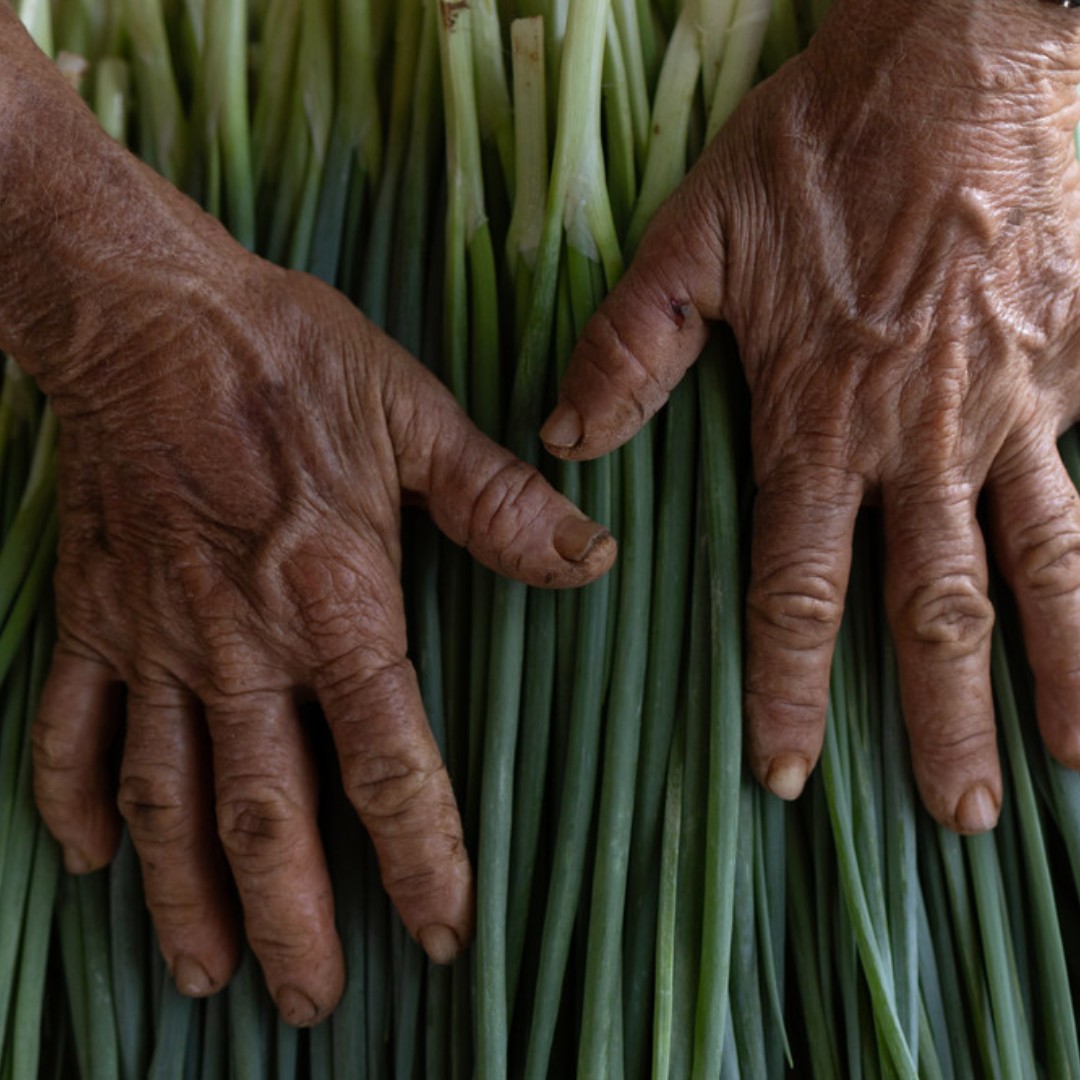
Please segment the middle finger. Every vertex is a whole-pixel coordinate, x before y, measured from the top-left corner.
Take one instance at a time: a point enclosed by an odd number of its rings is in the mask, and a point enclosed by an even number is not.
[[[207,703],[207,719],[213,739],[218,821],[218,830],[240,894],[248,939],[262,966],[270,991],[283,1017],[290,1023],[307,1026],[323,1018],[338,1001],[344,984],[344,963],[335,928],[332,891],[317,825],[317,789],[314,769],[291,695],[277,690],[217,696]]]
[[[903,704],[917,781],[926,807],[939,822],[964,833],[984,832],[996,823],[1001,801],[1001,774],[997,755],[990,673],[990,649],[993,612],[987,594],[986,554],[976,515],[977,485],[964,475],[925,470],[885,484],[883,494],[887,548],[886,605],[896,644]]]

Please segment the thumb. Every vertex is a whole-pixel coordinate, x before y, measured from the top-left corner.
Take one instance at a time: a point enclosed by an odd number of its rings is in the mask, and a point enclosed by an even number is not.
[[[387,420],[402,489],[421,497],[438,527],[486,566],[509,577],[540,587],[581,586],[605,573],[615,560],[617,545],[605,526],[590,520],[567,499],[552,488],[537,469],[525,463],[481,433],[442,384],[412,357],[400,351],[391,367],[391,390],[385,398]]]
[[[583,459],[600,456],[623,444],[653,416],[700,353],[708,336],[708,322],[720,318],[724,261],[723,215],[719,195],[717,146],[703,158],[653,218],[629,269],[587,324],[582,339],[575,348],[561,386],[559,403],[541,430],[540,436],[549,451],[562,458]]]

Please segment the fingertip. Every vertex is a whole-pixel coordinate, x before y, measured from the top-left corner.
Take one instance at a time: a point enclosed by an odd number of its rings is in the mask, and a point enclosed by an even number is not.
[[[288,985],[278,990],[275,997],[276,1004],[281,1017],[288,1023],[297,1027],[310,1027],[321,1021],[329,1012],[332,1007],[319,1006],[306,992],[292,985]]]
[[[767,768],[764,779],[764,786],[775,796],[785,801],[792,801],[800,797],[804,789],[810,770],[809,762],[800,754],[782,753],[774,757]]]
[[[1058,764],[1075,772],[1080,772],[1080,730],[1071,726],[1067,726],[1055,731],[1052,738],[1044,734],[1044,740],[1051,755]]]
[[[214,992],[218,987],[204,966],[193,956],[183,953],[175,959],[171,968],[173,979],[178,991],[186,996],[193,997],[204,997]]]
[[[582,441],[584,426],[581,414],[573,404],[564,398],[557,405],[541,428],[540,437],[547,450],[556,456],[564,456],[578,447]]]
[[[70,875],[80,876],[101,870],[110,863],[115,853],[118,843],[112,845],[106,853],[107,842],[98,844],[98,850],[88,853],[84,849],[73,844],[63,845],[62,854],[65,869]]]
[[[579,584],[596,579],[611,568],[617,555],[618,545],[608,529],[586,517],[576,514],[570,514],[563,518],[552,533],[552,546],[562,561],[570,565],[565,569],[573,584]],[[550,584],[557,584],[562,582],[553,580]]]
[[[952,827],[961,834],[974,835],[989,831],[996,826],[1000,812],[1000,797],[987,783],[977,782],[969,787],[961,796],[955,807]]]
[[[462,952],[465,944],[459,936],[451,927],[441,924],[432,924],[418,931],[417,940],[433,963],[445,965],[452,963]]]

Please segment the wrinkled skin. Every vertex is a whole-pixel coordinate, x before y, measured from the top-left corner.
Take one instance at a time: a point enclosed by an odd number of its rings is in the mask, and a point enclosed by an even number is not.
[[[540,586],[578,586],[609,569],[616,543],[529,468],[480,434],[440,384],[336,292],[308,276],[280,270],[246,253],[194,205],[109,140],[0,4],[0,340],[49,392],[61,425],[60,548],[56,585],[59,639],[33,733],[37,802],[73,873],[102,867],[113,857],[121,828],[109,751],[125,719],[118,804],[141,860],[146,895],[166,960],[182,992],[205,995],[225,984],[237,964],[240,940],[229,878],[239,894],[246,932],[283,1017],[296,1024],[315,1023],[337,1003],[345,973],[316,817],[317,781],[297,705],[317,698],[333,735],[346,791],[374,841],[386,887],[405,924],[435,961],[448,962],[469,942],[473,917],[472,875],[450,781],[427,723],[407,648],[401,589],[400,509],[403,497],[425,505],[442,530],[492,569]]]
[[[576,459],[597,456],[620,444],[657,410],[700,350],[712,321],[727,320],[736,334],[752,396],[752,444],[757,483],[748,618],[747,719],[750,762],[756,774],[776,795],[797,797],[822,747],[830,663],[849,573],[853,527],[861,503],[881,504],[887,547],[885,601],[896,645],[915,772],[924,802],[939,822],[966,833],[993,827],[1002,801],[989,670],[993,611],[987,596],[987,556],[976,510],[981,491],[987,494],[990,545],[1018,604],[1036,685],[1039,724],[1051,754],[1080,769],[1080,505],[1055,448],[1055,438],[1080,415],[1079,312],[1080,200],[1072,130],[1077,121],[1079,14],[1044,3],[840,2],[807,52],[751,94],[651,226],[630,271],[588,327],[542,435],[551,452]]]

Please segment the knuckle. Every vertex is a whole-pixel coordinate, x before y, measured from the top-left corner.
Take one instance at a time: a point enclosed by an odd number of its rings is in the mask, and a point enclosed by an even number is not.
[[[259,921],[254,926],[249,923],[247,933],[252,950],[264,965],[270,964],[275,967],[289,969],[304,965],[311,957],[318,943],[315,937],[310,931],[306,932],[298,925],[294,925],[294,933],[288,934],[288,926],[278,926],[271,923],[264,925]]]
[[[36,771],[53,773],[74,772],[81,766],[65,727],[39,712],[32,726],[31,734],[33,763]]]
[[[442,770],[441,766],[435,769],[424,769],[397,756],[375,755],[358,755],[345,762],[345,779],[347,794],[360,815],[366,820],[377,822],[382,835],[408,830],[407,816],[420,804]]]
[[[534,526],[542,514],[547,502],[544,497],[546,484],[538,470],[518,460],[512,460],[504,464],[488,479],[474,505],[468,526],[466,548],[471,551],[478,542],[493,543],[504,552],[515,547],[517,541]],[[513,563],[513,556],[507,555],[505,561]]]
[[[190,821],[191,809],[184,797],[182,777],[170,766],[161,764],[146,772],[131,772],[122,777],[117,798],[117,804],[135,839],[141,844],[168,845],[183,837]]]
[[[343,643],[354,642],[357,625],[385,628],[397,602],[397,576],[384,555],[369,545],[363,545],[352,558],[318,552],[307,551],[288,560],[281,570],[286,591],[295,608],[307,639],[318,654],[343,651]]]
[[[395,903],[413,905],[444,892],[446,885],[446,875],[443,868],[431,863],[420,866],[413,864],[401,868],[391,867],[383,872],[384,887],[394,897]]]
[[[586,365],[590,376],[615,394],[625,409],[632,408],[638,421],[643,422],[660,408],[667,399],[670,390],[660,384],[651,368],[641,360],[620,329],[620,319],[612,314],[612,303],[599,308],[586,325],[581,344],[574,358]],[[671,319],[671,308],[669,303],[663,310],[664,317]],[[643,298],[636,297],[635,304]],[[639,309],[635,315],[641,318]]]
[[[177,886],[177,882],[171,879],[166,882],[157,875],[145,872],[151,868],[144,860],[144,882],[147,906],[151,912],[159,937],[165,934],[176,933],[189,927],[201,924],[207,915],[205,898]]]
[[[914,643],[935,648],[946,658],[962,658],[977,652],[988,640],[994,626],[994,611],[987,596],[970,573],[958,573],[919,583],[910,594],[901,611],[900,626],[903,633]]]
[[[979,714],[951,718],[946,722],[928,725],[917,732],[916,740],[918,753],[927,760],[939,765],[945,762],[954,763],[965,760],[981,759],[988,752],[992,752],[996,745],[996,734],[993,725],[986,716]]]
[[[749,597],[749,607],[758,624],[756,630],[781,647],[799,650],[815,650],[827,645],[833,640],[843,615],[843,600],[840,586],[827,573],[819,569],[793,565],[766,575],[752,585]]]
[[[1026,528],[1019,538],[1019,549],[1016,555],[1016,571],[1021,585],[1041,599],[1052,599],[1075,593],[1080,586],[1080,532],[1062,522],[1050,522]]]
[[[257,790],[223,796],[218,800],[217,812],[219,837],[229,859],[246,864],[256,863],[265,870],[277,869],[287,864],[296,844],[295,833],[297,809],[284,793],[267,786]]]

